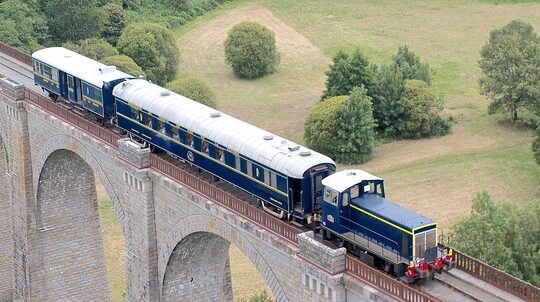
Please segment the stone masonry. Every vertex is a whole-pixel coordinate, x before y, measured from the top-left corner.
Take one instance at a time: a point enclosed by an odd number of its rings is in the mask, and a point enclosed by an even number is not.
[[[7,85],[0,97],[0,139],[9,160],[0,157],[0,273],[0,301],[109,301],[110,297],[96,197],[95,177],[103,184],[121,224],[126,241],[126,265],[127,301],[233,301],[228,248],[233,243],[253,262],[278,301],[391,301],[387,297],[356,279],[344,274],[344,251],[330,249],[313,240],[311,233],[299,235],[299,247],[274,235],[263,228],[150,168],[150,151],[123,138],[116,147],[110,146],[26,101],[20,101],[20,87],[0,80],[0,87]]]

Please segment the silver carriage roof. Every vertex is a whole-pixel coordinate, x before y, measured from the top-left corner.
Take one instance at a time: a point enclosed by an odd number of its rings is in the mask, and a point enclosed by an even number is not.
[[[378,177],[359,169],[353,169],[351,170],[344,170],[333,174],[323,179],[322,182],[323,185],[331,188],[341,193],[347,189],[360,182],[366,180],[383,180]]]
[[[133,78],[133,76],[120,71],[113,66],[108,66],[99,62],[86,57],[63,47],[52,47],[39,50],[33,53],[32,57],[52,67],[56,68],[74,76],[88,83],[98,87],[102,87],[104,82],[108,82],[123,78]]]
[[[267,166],[293,178],[302,178],[305,171],[319,164],[336,164],[328,157],[247,123],[156,85],[140,79],[132,79],[124,82],[116,86],[113,91],[114,96],[184,127],[194,132]]]

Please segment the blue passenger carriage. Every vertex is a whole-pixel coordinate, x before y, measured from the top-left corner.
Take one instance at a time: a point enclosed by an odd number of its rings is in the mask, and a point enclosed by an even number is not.
[[[35,83],[47,91],[54,100],[59,96],[70,102],[74,103],[94,113],[107,120],[114,116],[114,99],[112,95],[112,90],[116,84],[123,81],[128,78],[134,78],[131,76],[118,70],[113,66],[108,66],[64,48],[60,47],[47,48],[34,52],[32,56],[33,63],[34,79]]]
[[[231,183],[259,199],[266,210],[279,217],[289,216],[308,221],[320,219],[323,188],[321,180],[335,170],[335,163],[326,156],[298,145],[261,129],[146,81],[134,78],[117,85],[113,91],[116,104],[118,126],[176,157],[184,159],[218,177]]]

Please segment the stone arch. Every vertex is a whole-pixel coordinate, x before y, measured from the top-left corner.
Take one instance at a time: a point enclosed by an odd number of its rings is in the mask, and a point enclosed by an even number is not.
[[[32,281],[31,296],[32,300],[49,301],[106,301],[110,299],[107,270],[100,226],[94,173],[89,165],[78,155],[68,149],[60,149],[51,153],[39,171],[39,181],[37,186],[36,203],[36,228],[31,228],[30,237],[31,254],[29,258],[30,262],[30,277]]]
[[[197,274],[195,266],[204,264],[197,261],[190,261],[189,257],[202,249],[201,244],[206,244],[214,248],[222,249],[233,243],[248,257],[262,275],[266,283],[271,289],[275,297],[280,301],[288,301],[286,293],[269,263],[247,236],[238,231],[234,226],[217,217],[206,215],[190,215],[176,223],[172,230],[167,236],[166,246],[159,254],[161,293],[164,301],[170,301],[164,296],[172,293],[177,297],[190,298],[188,288],[190,284],[197,286],[196,280],[189,276],[189,272]],[[216,296],[220,300],[232,300],[232,297],[215,292],[207,294],[212,301]],[[217,264],[228,266],[229,260],[227,248],[226,262]],[[228,287],[226,274],[222,286]],[[214,278],[220,278],[219,274],[214,271]],[[195,245],[195,248],[185,249],[184,247]],[[230,284],[230,270],[224,273],[229,275]],[[219,250],[215,256],[220,256]]]
[[[33,165],[35,172],[41,172],[46,161],[53,152],[64,149],[71,151],[80,157],[87,164],[88,164],[103,185],[107,194],[111,200],[116,214],[122,227],[124,234],[127,234],[128,228],[127,214],[118,196],[116,190],[101,163],[96,158],[89,149],[88,149],[79,141],[67,135],[56,135],[49,138],[43,143],[43,147],[39,151]],[[38,184],[40,173],[34,173],[33,176],[34,180],[33,183]],[[34,185],[34,196],[37,196],[37,189],[38,185]]]

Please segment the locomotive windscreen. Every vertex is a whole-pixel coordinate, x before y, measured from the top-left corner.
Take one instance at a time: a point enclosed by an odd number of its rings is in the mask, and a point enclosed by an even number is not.
[[[415,256],[422,259],[423,257],[427,261],[433,260],[431,259],[436,257],[436,228],[427,231],[415,235]]]

